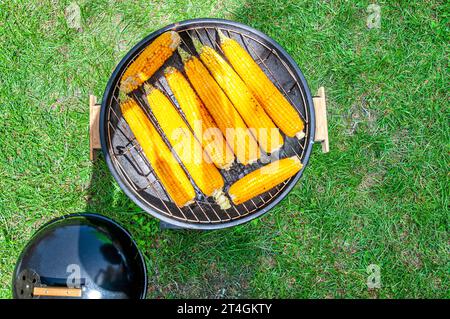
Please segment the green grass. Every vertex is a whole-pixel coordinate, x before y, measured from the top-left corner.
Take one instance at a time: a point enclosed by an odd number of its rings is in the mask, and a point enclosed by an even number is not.
[[[35,230],[50,219],[64,214],[85,211],[98,212],[114,218],[130,230],[145,255],[149,271],[149,297],[173,297],[418,298],[449,297],[449,157],[448,30],[449,6],[442,1],[381,1],[381,29],[367,29],[366,24],[368,1],[197,1],[172,0],[162,1],[78,1],[82,15],[82,31],[68,28],[64,15],[68,1],[33,1],[0,1],[0,297],[11,297],[11,275],[18,255]],[[305,74],[312,91],[323,85],[327,91],[331,153],[322,155],[319,144],[315,146],[304,176],[288,197],[277,207],[260,219],[232,229],[207,232],[185,231],[160,231],[157,220],[144,213],[120,191],[101,158],[93,164],[89,161],[88,128],[88,94],[93,93],[100,97],[115,66],[129,49],[147,34],[169,23],[190,18],[207,16],[236,20],[260,29],[276,40],[291,54]],[[381,266],[381,289],[368,289],[366,268],[370,263]]]

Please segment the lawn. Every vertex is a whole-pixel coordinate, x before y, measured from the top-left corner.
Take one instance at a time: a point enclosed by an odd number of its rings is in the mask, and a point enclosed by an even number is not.
[[[118,220],[131,232],[145,256],[149,272],[148,298],[221,297],[336,298],[450,298],[449,283],[449,117],[448,70],[449,6],[442,1],[379,1],[381,12],[381,28],[366,27],[369,1],[267,1],[207,0],[123,1],[77,0],[81,13],[81,28],[71,28],[66,22],[65,9],[71,2],[54,0],[0,1],[0,298],[11,298],[11,276],[17,257],[35,230],[52,218],[70,213],[87,211],[100,213]],[[196,17],[218,17],[243,22],[264,32],[281,44],[300,66],[313,92],[323,85],[327,93],[331,153],[322,154],[320,145],[315,145],[309,164],[302,178],[287,198],[262,218],[231,229],[205,232],[160,230],[158,221],[142,211],[124,195],[108,171],[101,156],[94,164],[89,161],[88,95],[92,93],[101,98],[108,79],[116,65],[129,49],[147,34],[170,23]],[[380,266],[381,288],[367,287],[367,267],[372,264]]]

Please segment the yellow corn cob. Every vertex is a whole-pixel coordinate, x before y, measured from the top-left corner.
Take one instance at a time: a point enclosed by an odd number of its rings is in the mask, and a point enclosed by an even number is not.
[[[302,167],[300,160],[295,156],[283,159],[273,162],[254,171],[245,176],[233,184],[230,188],[228,192],[234,204],[238,205],[267,191],[268,191],[277,185],[296,174]]]
[[[292,137],[296,136],[300,139],[304,137],[304,124],[297,111],[271,81],[252,58],[246,50],[236,41],[227,37],[219,32],[221,47],[226,57],[236,71],[249,88],[265,110],[275,123],[287,136]]]
[[[132,62],[123,75],[121,81],[121,88],[125,93],[129,93],[137,88],[150,78],[164,63],[173,53],[180,43],[180,38],[177,32],[169,31],[162,34],[149,44],[137,58]]]
[[[172,67],[168,67],[165,71],[165,77],[183,113],[195,136],[201,143],[205,151],[209,156],[214,164],[219,168],[228,170],[231,166],[235,158],[233,153],[211,116],[205,108],[203,104],[194,91],[187,80],[180,71]]]
[[[137,105],[135,101],[130,98],[121,103],[121,110],[124,117],[145,155],[163,186],[171,198],[179,208],[191,203],[195,196],[195,192],[193,186],[180,165],[175,158],[153,125],[149,120],[141,108]]]
[[[283,139],[278,129],[249,89],[239,76],[233,69],[215,50],[208,46],[202,46],[198,40],[193,40],[201,60],[207,67],[217,82],[225,92],[241,116],[256,138],[261,148],[267,153],[271,153],[281,148],[283,144]]]
[[[223,193],[224,182],[223,178],[216,167],[211,163],[205,161],[202,155],[202,148],[170,100],[159,90],[149,85],[145,85],[147,100],[158,123],[171,145],[173,149],[180,159],[190,176],[201,191],[207,196],[213,196],[222,209],[227,209],[231,207],[227,197]]]
[[[192,56],[179,48],[179,52],[184,62],[184,66],[186,74],[189,80],[207,109],[217,124],[240,163],[245,165],[255,162],[261,155],[256,141],[239,114],[229,99],[205,67],[198,58]]]

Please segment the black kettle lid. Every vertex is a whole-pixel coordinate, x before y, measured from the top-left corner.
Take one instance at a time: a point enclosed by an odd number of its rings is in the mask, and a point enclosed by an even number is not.
[[[13,277],[13,296],[20,299],[29,298],[71,298],[94,299],[131,299],[145,298],[147,285],[147,273],[144,259],[131,236],[123,227],[105,216],[87,213],[64,216],[51,221],[38,230],[22,252],[16,265]]]

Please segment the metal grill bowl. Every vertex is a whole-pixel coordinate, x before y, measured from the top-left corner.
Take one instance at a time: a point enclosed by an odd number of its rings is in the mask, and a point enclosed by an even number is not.
[[[273,40],[266,35],[248,26],[231,21],[214,19],[194,19],[170,25],[149,35],[134,47],[117,66],[108,83],[103,97],[100,115],[100,136],[102,148],[109,169],[124,192],[141,208],[166,223],[184,228],[199,229],[215,229],[228,227],[244,223],[265,213],[282,200],[299,180],[308,161],[314,139],[315,125],[315,117],[312,97],[304,76],[292,58]],[[162,33],[169,30],[177,31],[182,39],[181,47],[187,51],[196,54],[191,39],[196,38],[203,43],[211,46],[221,53],[218,43],[218,30],[239,42],[245,48],[297,110],[305,122],[305,139],[285,138],[285,143],[279,154],[281,158],[295,155],[299,157],[304,166],[295,176],[258,197],[237,206],[233,205],[226,211],[222,210],[210,199],[198,194],[195,203],[179,209],[167,195],[144,155],[120,112],[119,101],[119,88],[122,75],[129,65],[142,51],[149,44]],[[230,171],[221,171],[225,181],[225,193],[234,181],[267,163],[268,156],[264,164],[264,158],[253,164],[245,167],[240,164],[234,163]],[[180,56],[176,52],[148,82],[161,89],[177,104],[162,75],[162,70],[169,64],[182,70]],[[134,95],[144,103],[139,93]]]

